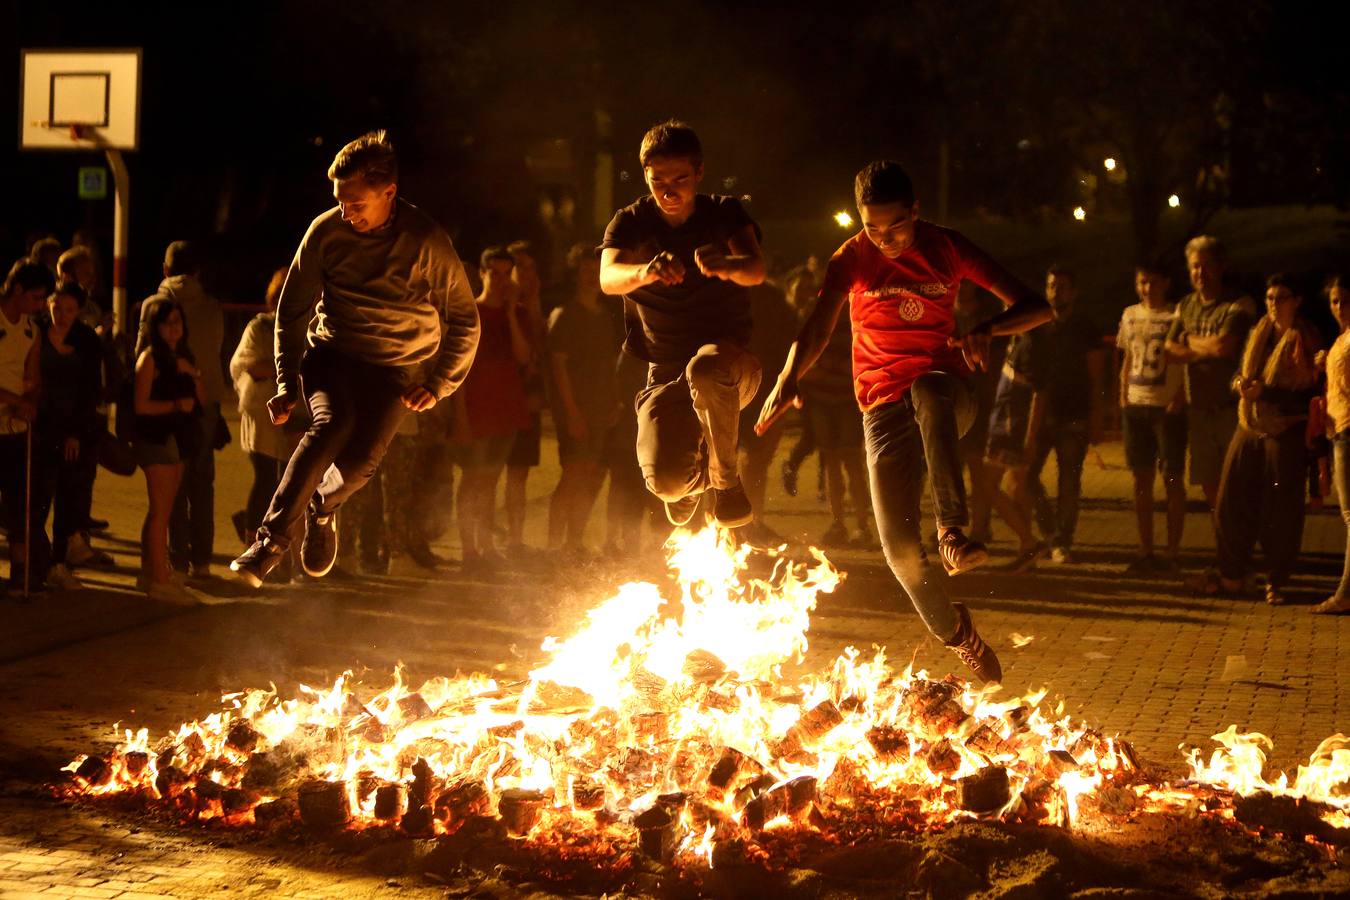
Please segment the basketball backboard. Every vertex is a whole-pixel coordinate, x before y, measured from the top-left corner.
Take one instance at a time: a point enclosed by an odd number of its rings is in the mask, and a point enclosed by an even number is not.
[[[20,148],[28,150],[136,150],[139,136],[139,100],[141,49],[26,49],[21,51],[20,76]]]

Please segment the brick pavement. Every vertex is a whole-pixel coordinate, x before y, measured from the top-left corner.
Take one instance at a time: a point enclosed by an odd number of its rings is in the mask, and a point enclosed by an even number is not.
[[[331,896],[336,877],[288,859],[184,837],[131,834],[127,826],[84,809],[69,810],[15,797],[9,788],[111,738],[113,722],[165,730],[215,709],[222,691],[275,683],[287,693],[301,681],[321,685],[346,667],[368,667],[377,681],[402,659],[413,681],[458,670],[526,671],[544,634],[558,634],[611,588],[613,578],[575,575],[560,583],[520,577],[498,585],[467,584],[453,568],[432,578],[400,565],[390,576],[353,585],[336,583],[271,589],[258,596],[224,583],[209,606],[193,610],[155,607],[129,590],[137,556],[127,537],[138,533],[143,483],[102,474],[95,511],[113,520],[113,538],[99,542],[119,556],[119,572],[93,576],[88,590],[5,610],[8,628],[0,633],[0,823],[0,851],[0,896],[81,896],[193,895],[216,892],[213,872],[227,872],[229,889],[267,895]],[[1018,577],[978,571],[950,582],[954,594],[970,602],[982,632],[999,649],[1009,693],[1043,687],[1064,700],[1067,712],[1131,739],[1143,756],[1176,772],[1181,768],[1180,743],[1210,747],[1208,737],[1233,723],[1274,738],[1273,765],[1292,769],[1327,735],[1349,731],[1350,683],[1340,662],[1350,650],[1350,618],[1311,617],[1304,604],[1324,598],[1339,573],[1344,531],[1335,513],[1309,516],[1304,557],[1290,606],[1190,597],[1177,582],[1122,576],[1135,544],[1128,478],[1118,443],[1089,458],[1076,562]],[[838,593],[823,599],[813,621],[808,667],[823,665],[846,645],[884,644],[899,666],[911,657],[934,672],[954,671],[952,656],[925,633],[876,553],[850,551],[831,555],[850,576]],[[798,499],[770,490],[770,524],[792,536],[819,536],[827,523],[814,496],[814,463],[807,464]],[[234,451],[219,455],[218,549],[234,549],[227,515],[243,504],[248,464]],[[546,494],[556,476],[548,463],[532,478],[528,541],[542,543]],[[1195,512],[1187,518],[1186,561],[1192,569],[1207,561],[1212,540],[1206,516]],[[358,897],[389,890],[382,882],[341,875],[342,893]],[[996,565],[1012,552],[1006,540],[993,543]],[[1028,646],[1013,648],[1012,633],[1032,637]],[[31,835],[31,822],[52,822]],[[457,557],[453,541],[440,551]]]

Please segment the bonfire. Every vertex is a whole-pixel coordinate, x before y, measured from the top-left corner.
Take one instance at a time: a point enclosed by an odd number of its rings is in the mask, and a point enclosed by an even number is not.
[[[1190,751],[1190,778],[1169,784],[1149,775],[1127,741],[1072,720],[1046,701],[1047,691],[999,700],[998,689],[890,665],[884,648],[848,649],[825,671],[789,678],[807,650],[811,611],[842,577],[821,552],[738,546],[724,531],[678,532],[668,547],[669,583],[630,583],[589,611],[571,636],[544,641],[540,665],[523,680],[505,682],[480,674],[434,678],[414,688],[398,668],[384,690],[367,689],[347,671],[325,688],[301,687],[301,697],[282,698],[275,688],[226,694],[221,710],[152,741],[147,729],[123,731],[114,752],[78,757],[68,765],[67,794],[133,796],[185,818],[263,829],[302,828],[317,833],[378,829],[424,839],[476,833],[607,862],[646,857],[677,869],[709,869],[732,859],[786,860],[783,848],[812,842],[848,846],[976,819],[1097,830],[1152,811],[1235,819],[1329,846],[1350,844],[1350,740],[1341,734],[1325,740],[1294,778],[1262,776],[1268,739],[1229,728],[1210,757]]]

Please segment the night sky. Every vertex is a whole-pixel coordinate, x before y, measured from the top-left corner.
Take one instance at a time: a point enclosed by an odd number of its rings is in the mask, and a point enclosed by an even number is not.
[[[193,237],[210,246],[220,293],[241,300],[258,293],[271,268],[286,263],[307,222],[329,204],[325,168],[340,144],[371,128],[388,127],[403,158],[402,193],[443,221],[467,257],[487,244],[526,236],[547,245],[597,238],[596,154],[613,155],[612,181],[597,192],[617,207],[643,191],[635,153],[644,128],[670,115],[686,118],[701,132],[707,157],[704,189],[747,196],[760,222],[821,222],[851,203],[851,174],[871,157],[892,156],[911,167],[927,214],[936,215],[941,144],[949,150],[950,216],[993,215],[1029,220],[1072,210],[1081,172],[1111,154],[1131,173],[1112,211],[1133,221],[1140,252],[1152,250],[1147,222],[1170,192],[1180,192],[1190,206],[1345,202],[1350,195],[1345,128],[1350,96],[1336,32],[1318,17],[1268,3],[1139,3],[1087,10],[1072,2],[911,3],[890,5],[681,3],[662,6],[531,2],[473,4],[390,1],[378,3],[109,4],[6,2],[0,15],[0,49],[12,62],[0,70],[0,93],[15,123],[19,48],[129,46],[144,48],[140,151],[127,155],[133,178],[131,295],[153,290],[160,248],[172,238]],[[33,232],[52,231],[66,242],[73,227],[89,223],[111,240],[112,203],[77,200],[74,168],[99,162],[94,154],[19,153],[13,137],[0,148],[12,196],[0,226],[0,249],[12,259]],[[576,200],[574,222],[546,227],[538,212],[541,197]],[[810,233],[784,228],[784,255],[803,252]],[[1197,174],[1219,166],[1222,183],[1197,186]]]

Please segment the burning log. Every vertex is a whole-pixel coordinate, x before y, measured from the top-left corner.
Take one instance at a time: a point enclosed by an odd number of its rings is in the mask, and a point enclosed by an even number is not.
[[[965,746],[972,750],[988,756],[1006,749],[1002,736],[993,728],[985,724],[979,727],[966,739]]]
[[[960,768],[961,762],[959,754],[947,739],[943,739],[929,748],[926,753],[925,760],[928,768],[933,774],[941,777],[952,774]]]
[[[375,801],[373,811],[375,818],[386,822],[397,819],[402,818],[408,810],[409,802],[409,794],[407,788],[402,784],[385,784],[375,791]]]
[[[813,746],[830,731],[843,722],[842,714],[832,702],[827,700],[808,711],[791,727],[781,740],[769,746],[776,757],[792,761],[802,759],[809,747]]]
[[[725,748],[706,779],[710,786],[720,791],[724,791],[741,781],[744,775],[751,774],[757,777],[763,773],[763,767],[754,759],[732,748]]]
[[[159,768],[155,783],[155,789],[159,796],[166,799],[175,798],[182,794],[190,780],[190,776],[184,771],[173,765],[166,765]]]
[[[88,756],[75,771],[75,775],[91,787],[101,787],[110,783],[113,777],[113,769],[103,757],[97,756]]]
[[[399,699],[396,704],[404,722],[414,722],[432,715],[433,711],[423,696],[419,693],[413,693]]]
[[[1116,739],[1114,742],[1116,750],[1121,761],[1127,770],[1136,772],[1141,770],[1142,766],[1137,755],[1132,746],[1128,741],[1121,739]]]
[[[541,791],[515,788],[503,791],[499,798],[498,807],[499,815],[508,832],[513,835],[524,836],[537,824],[544,802],[544,795]]]
[[[997,812],[1008,804],[1011,799],[1011,791],[1007,770],[1001,766],[989,766],[956,781],[957,793],[957,804],[961,809],[979,814],[985,814]]]
[[[434,833],[434,812],[431,806],[425,804],[411,808],[404,816],[400,823],[400,828],[408,835],[418,837],[431,837]]]
[[[652,740],[657,742],[665,740],[668,735],[669,721],[669,714],[662,712],[639,713],[631,718],[635,738],[640,741]]]
[[[491,736],[501,738],[508,738],[512,737],[524,728],[524,723],[521,719],[505,724],[492,727],[486,730]]]
[[[257,824],[264,827],[269,827],[285,823],[294,819],[298,810],[295,802],[287,797],[258,804],[253,809],[254,819]]]
[[[1062,750],[1051,750],[1047,755],[1047,767],[1054,776],[1058,776],[1070,771],[1079,770],[1079,764],[1069,752]]]
[[[1312,837],[1325,843],[1341,846],[1350,846],[1350,831],[1334,827],[1322,819],[1323,815],[1332,811],[1332,807],[1304,798],[1258,792],[1249,796],[1237,797],[1234,802],[1235,819],[1249,827],[1282,833],[1290,837],[1303,838]]]
[[[876,726],[866,732],[866,737],[879,759],[885,762],[898,762],[910,758],[910,745],[908,735],[902,730],[888,726]]]
[[[408,791],[408,801],[414,807],[432,804],[433,794],[443,786],[441,781],[435,774],[428,762],[423,758],[418,758],[411,768],[414,778],[413,782]]]
[[[767,823],[781,816],[798,818],[807,811],[817,796],[817,779],[812,776],[801,776],[760,795],[745,806],[745,823],[754,831],[761,831]]]
[[[636,817],[634,823],[638,830],[640,850],[648,858],[669,863],[673,858],[684,832],[679,820],[679,813],[659,803]]]
[[[473,816],[487,815],[490,810],[490,798],[486,788],[480,780],[466,780],[452,786],[440,793],[435,802],[433,811],[436,819],[448,826],[456,826]]]
[[[122,756],[123,766],[128,776],[134,779],[139,777],[143,773],[147,767],[149,762],[149,754],[143,751],[131,751],[126,753]]]
[[[248,722],[238,722],[231,727],[226,737],[226,746],[240,754],[246,756],[254,752],[260,737]]]
[[[279,788],[287,781],[297,767],[297,761],[279,749],[262,752],[254,752],[249,758],[242,784],[246,788],[262,791],[272,791]]]
[[[689,677],[695,684],[704,684],[716,682],[726,674],[726,664],[719,658],[710,652],[701,649],[692,651],[686,656],[682,669],[683,674]]]
[[[298,796],[298,806],[301,819],[306,826],[314,830],[328,830],[340,827],[348,823],[352,815],[346,785],[339,781],[312,780],[301,785]]]
[[[228,788],[223,791],[220,797],[220,803],[222,812],[226,817],[239,815],[254,807],[258,800],[257,795],[252,792],[237,788]]]
[[[742,787],[736,794],[732,804],[738,809],[743,809],[752,801],[771,788],[778,781],[772,774],[763,774]]]
[[[593,811],[601,809],[605,802],[605,790],[603,786],[590,781],[582,781],[574,784],[572,788],[572,804],[574,809],[585,811]]]

